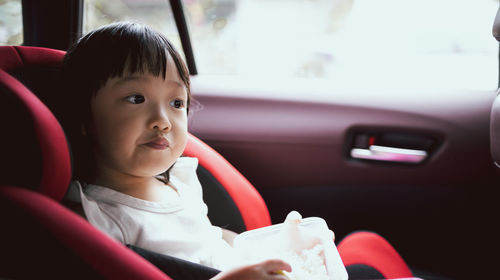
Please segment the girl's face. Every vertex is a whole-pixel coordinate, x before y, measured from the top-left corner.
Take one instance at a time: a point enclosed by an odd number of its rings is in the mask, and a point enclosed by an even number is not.
[[[183,152],[187,141],[187,91],[184,84],[180,78],[175,64],[169,55],[167,62],[167,70],[165,80],[161,75],[157,77],[149,73],[137,73],[109,79],[91,100],[91,123],[87,133],[93,139],[97,173],[98,178],[113,178],[117,176],[150,177],[155,176],[167,170]]]

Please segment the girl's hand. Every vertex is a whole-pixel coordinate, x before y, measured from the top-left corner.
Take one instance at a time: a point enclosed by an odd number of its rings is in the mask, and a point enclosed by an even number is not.
[[[291,266],[288,264],[280,260],[268,260],[263,262],[252,265],[245,266],[222,272],[217,275],[210,280],[264,280],[268,279],[279,280],[285,280],[289,278],[278,272],[283,271],[291,272]]]

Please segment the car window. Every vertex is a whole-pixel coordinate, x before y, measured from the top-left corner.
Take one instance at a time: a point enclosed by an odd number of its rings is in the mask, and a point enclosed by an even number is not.
[[[167,0],[84,0],[84,13],[83,32],[84,34],[100,26],[119,21],[132,21],[142,23],[148,25],[165,34],[180,53],[183,54],[179,36],[177,30],[171,8]]]
[[[21,0],[0,0],[0,45],[20,45],[23,41],[22,11]]]
[[[461,87],[475,87],[479,85],[497,87],[498,45],[491,35],[492,20],[499,4],[499,0],[209,0],[185,0],[185,7],[188,17],[198,71],[202,74],[235,75],[254,75],[329,79],[337,83],[359,84],[396,83],[398,87],[411,86],[421,82],[432,85],[462,83]]]

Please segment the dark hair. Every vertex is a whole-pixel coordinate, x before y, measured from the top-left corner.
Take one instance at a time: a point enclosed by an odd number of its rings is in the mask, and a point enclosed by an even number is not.
[[[94,176],[94,160],[90,139],[82,134],[83,127],[88,127],[90,120],[90,100],[97,92],[111,78],[136,73],[144,73],[148,72],[155,76],[166,78],[167,58],[170,55],[187,90],[187,106],[188,110],[191,101],[189,72],[181,57],[166,37],[154,30],[142,24],[126,22],[118,22],[101,27],[89,33],[80,39],[69,49],[64,58],[61,75],[63,87],[60,109],[56,111],[67,135],[73,152],[73,174],[75,179],[87,181]],[[162,174],[162,181],[167,183],[169,179],[169,170]]]

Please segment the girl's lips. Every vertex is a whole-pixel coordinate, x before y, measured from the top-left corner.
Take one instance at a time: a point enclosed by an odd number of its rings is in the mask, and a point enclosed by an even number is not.
[[[161,138],[156,138],[153,140],[144,144],[145,145],[151,148],[159,150],[163,150],[168,148],[169,146],[169,142],[165,138],[159,137]]]

